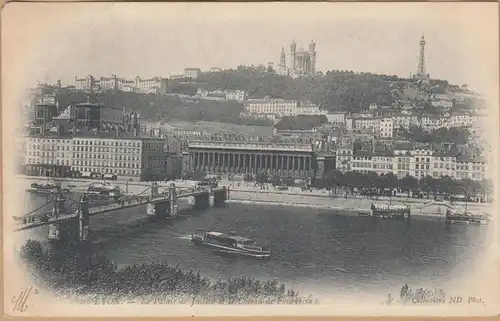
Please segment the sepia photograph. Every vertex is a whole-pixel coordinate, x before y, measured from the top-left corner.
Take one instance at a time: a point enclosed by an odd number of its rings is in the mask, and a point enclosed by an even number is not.
[[[479,316],[500,314],[498,199],[499,128],[498,3],[298,3],[31,3],[9,3],[2,9],[2,200],[4,312],[11,316],[391,316]]]

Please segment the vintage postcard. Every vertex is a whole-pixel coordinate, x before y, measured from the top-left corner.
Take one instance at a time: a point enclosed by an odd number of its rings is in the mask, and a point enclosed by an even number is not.
[[[498,184],[499,142],[498,3],[333,3],[9,3],[2,10],[2,191],[4,312],[11,316],[369,316],[373,315],[472,316],[500,314]]]

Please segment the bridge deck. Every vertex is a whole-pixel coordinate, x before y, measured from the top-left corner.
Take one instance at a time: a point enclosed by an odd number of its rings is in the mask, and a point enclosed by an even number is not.
[[[18,231],[25,230],[45,225],[59,223],[76,218],[79,214],[75,213],[65,214],[56,216],[52,216],[52,212],[43,212],[45,213],[34,214],[30,214],[31,222],[16,225],[13,231]],[[150,203],[156,203],[170,200],[169,199],[170,195],[167,194],[150,200],[134,200],[132,197],[123,203],[119,203],[96,206],[89,208],[89,216],[92,216],[113,211],[115,210],[132,208],[138,206]],[[209,192],[206,190],[195,190],[192,191],[176,195],[176,198],[180,198],[198,195]],[[223,188],[212,189],[214,192],[223,190]]]

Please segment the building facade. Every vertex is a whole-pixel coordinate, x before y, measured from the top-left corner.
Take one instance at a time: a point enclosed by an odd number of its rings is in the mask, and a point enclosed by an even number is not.
[[[315,164],[313,145],[280,144],[233,142],[190,142],[188,146],[189,154],[189,166],[191,171],[203,171],[209,174],[256,174],[264,172],[270,175],[276,175],[282,177],[305,178],[314,177]]]
[[[116,91],[118,90],[126,92],[133,92],[150,94],[165,95],[167,86],[167,80],[163,78],[157,77],[146,79],[142,79],[138,76],[133,80],[129,80],[112,75],[112,77],[101,77],[98,81],[92,76],[90,75],[84,78],[75,77],[75,89],[85,91],[104,91],[111,90]]]
[[[72,136],[68,135],[56,136],[45,135],[43,136],[31,136],[25,137],[26,162],[24,172],[28,175],[58,177],[69,177],[77,173],[84,174],[88,173],[101,174],[114,174],[118,176],[142,180],[163,179],[164,173],[164,149],[165,139],[150,137],[106,135],[111,137],[84,135]]]
[[[290,45],[289,60],[287,64],[284,47],[280,55],[280,62],[278,66],[278,74],[285,75],[294,77],[310,76],[316,74],[316,43],[312,40],[308,47],[308,51],[301,47],[298,50],[294,39]]]
[[[278,117],[290,116],[305,115],[326,115],[327,111],[322,111],[318,106],[311,103],[296,101],[298,100],[292,100],[276,99],[267,98],[263,99],[256,99],[248,100],[245,104],[245,113],[250,114],[262,114],[260,115],[268,114],[275,115]]]
[[[197,79],[200,73],[201,73],[201,69],[199,68],[185,68],[184,73],[184,77],[186,78]]]

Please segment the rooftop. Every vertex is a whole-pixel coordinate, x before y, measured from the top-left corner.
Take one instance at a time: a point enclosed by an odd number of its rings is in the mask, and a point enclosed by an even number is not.
[[[99,132],[98,134],[94,134],[90,132],[85,133],[79,132],[75,134],[66,132],[67,133],[63,133],[51,132],[49,131],[43,135],[41,134],[30,134],[26,137],[39,138],[49,138],[54,139],[61,138],[59,139],[78,138],[83,138],[106,139],[116,139],[139,140],[163,140],[163,138],[147,136],[147,135],[140,134],[136,136],[131,133],[121,133],[119,134],[115,132]]]

